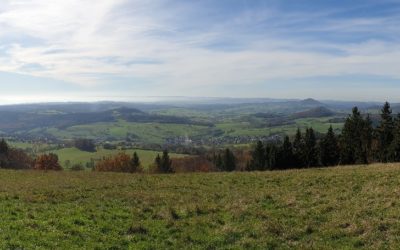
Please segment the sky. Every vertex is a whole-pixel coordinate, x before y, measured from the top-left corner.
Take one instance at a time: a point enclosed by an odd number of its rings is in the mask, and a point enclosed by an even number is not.
[[[0,0],[0,103],[47,101],[123,100],[134,101],[147,96],[307,98],[364,101],[400,101],[400,0],[233,0],[145,0]]]

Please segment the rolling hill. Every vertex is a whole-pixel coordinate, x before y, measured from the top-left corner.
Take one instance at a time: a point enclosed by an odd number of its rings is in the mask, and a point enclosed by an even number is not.
[[[58,143],[78,137],[85,137],[101,141],[120,141],[131,140],[139,146],[145,143],[152,144],[180,144],[186,141],[192,141],[194,145],[222,145],[236,143],[249,143],[258,139],[285,133],[291,134],[299,127],[313,126],[318,132],[325,132],[330,125],[334,125],[339,130],[344,119],[351,111],[353,102],[321,101],[310,98],[302,100],[227,98],[183,98],[168,99],[145,103],[113,102],[79,103],[51,103],[10,105],[0,106],[0,132],[2,136],[20,141],[45,140],[45,142]],[[365,108],[374,120],[380,109],[375,103],[355,103]],[[394,111],[399,106],[394,104]]]

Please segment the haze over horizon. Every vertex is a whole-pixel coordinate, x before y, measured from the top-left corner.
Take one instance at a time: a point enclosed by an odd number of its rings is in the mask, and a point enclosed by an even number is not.
[[[378,101],[400,102],[400,67],[400,2],[391,0],[375,1],[370,0],[340,1],[305,1],[274,0],[266,1],[249,0],[195,1],[161,0],[144,1],[134,0],[100,0],[95,2],[87,0],[55,1],[37,0],[4,0],[0,4],[0,104],[54,101],[97,101],[101,100],[136,101],[131,97],[140,98],[160,96],[271,98],[304,99],[309,97],[319,100]]]

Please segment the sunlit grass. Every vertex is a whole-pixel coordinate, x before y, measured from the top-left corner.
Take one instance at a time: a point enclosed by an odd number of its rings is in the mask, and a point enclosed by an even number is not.
[[[396,248],[400,246],[400,201],[400,164],[363,166],[272,172],[192,174],[158,175],[143,175],[85,172],[62,172],[0,171],[0,249],[24,248],[75,249],[79,248],[94,249],[167,249],[213,249],[217,248],[242,249],[267,248],[302,249],[347,249],[360,247],[373,249]]]

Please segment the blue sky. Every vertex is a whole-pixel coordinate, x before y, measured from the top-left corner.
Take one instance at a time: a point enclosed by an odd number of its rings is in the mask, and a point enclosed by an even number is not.
[[[400,101],[400,1],[394,0],[370,1],[290,0],[226,0],[178,1],[156,0],[69,0],[1,0],[0,8],[0,103],[13,102],[80,100],[133,100],[141,96],[187,96],[240,97],[305,98],[348,100]]]

